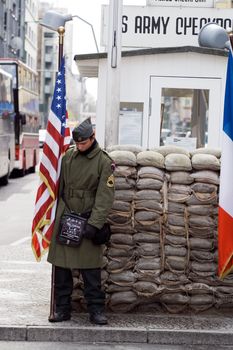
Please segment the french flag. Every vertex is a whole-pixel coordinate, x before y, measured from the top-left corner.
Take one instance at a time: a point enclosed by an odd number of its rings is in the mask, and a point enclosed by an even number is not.
[[[222,148],[221,165],[219,203],[218,242],[218,271],[220,278],[223,278],[233,270],[233,61],[232,52],[229,51],[225,92],[225,94],[223,128],[223,141]]]

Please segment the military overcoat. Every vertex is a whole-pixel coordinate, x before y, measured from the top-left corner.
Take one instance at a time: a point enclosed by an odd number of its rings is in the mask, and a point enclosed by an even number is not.
[[[79,247],[70,247],[62,245],[56,242],[56,237],[59,230],[59,225],[61,217],[64,212],[69,212],[69,209],[77,213],[83,213],[91,210],[91,215],[87,222],[99,229],[100,229],[106,221],[114,199],[114,181],[112,165],[112,159],[97,145],[86,156],[74,148],[69,149],[64,156],[62,162],[59,190],[59,199],[56,214],[54,229],[48,255],[48,261],[54,265],[66,268],[97,268],[101,267],[102,261],[103,246],[94,245],[91,240],[84,239]]]

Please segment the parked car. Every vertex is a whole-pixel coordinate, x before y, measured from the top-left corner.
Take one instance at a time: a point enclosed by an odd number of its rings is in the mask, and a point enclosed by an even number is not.
[[[39,147],[42,148],[45,141],[46,131],[46,129],[40,129],[39,132]]]

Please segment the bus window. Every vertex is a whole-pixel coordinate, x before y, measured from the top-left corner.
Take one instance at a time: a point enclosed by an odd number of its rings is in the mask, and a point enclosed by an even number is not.
[[[15,152],[15,160],[14,169],[19,171],[20,174],[24,175],[26,170],[35,171],[35,167],[39,159],[39,133],[38,133],[40,121],[39,114],[39,90],[35,91],[33,82],[36,81],[37,73],[23,63],[17,60],[0,59],[0,68],[3,67],[8,73],[12,72],[13,78],[15,83],[13,87],[14,89],[14,108],[15,112],[12,125],[14,126]]]
[[[0,114],[5,117],[9,116],[9,114],[13,112],[14,109],[13,104],[12,85],[12,77],[5,72],[0,72]]]

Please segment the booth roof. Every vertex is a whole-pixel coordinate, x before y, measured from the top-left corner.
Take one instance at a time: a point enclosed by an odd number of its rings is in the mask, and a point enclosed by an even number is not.
[[[122,57],[138,56],[143,55],[150,55],[165,54],[180,53],[191,52],[203,54],[222,56],[228,56],[228,50],[224,49],[217,49],[204,47],[194,46],[182,46],[180,47],[172,47],[152,48],[132,50],[128,50],[122,51]],[[98,77],[98,73],[99,59],[107,59],[107,52],[103,52],[99,53],[81,54],[73,56],[78,68],[81,76],[86,77]]]

